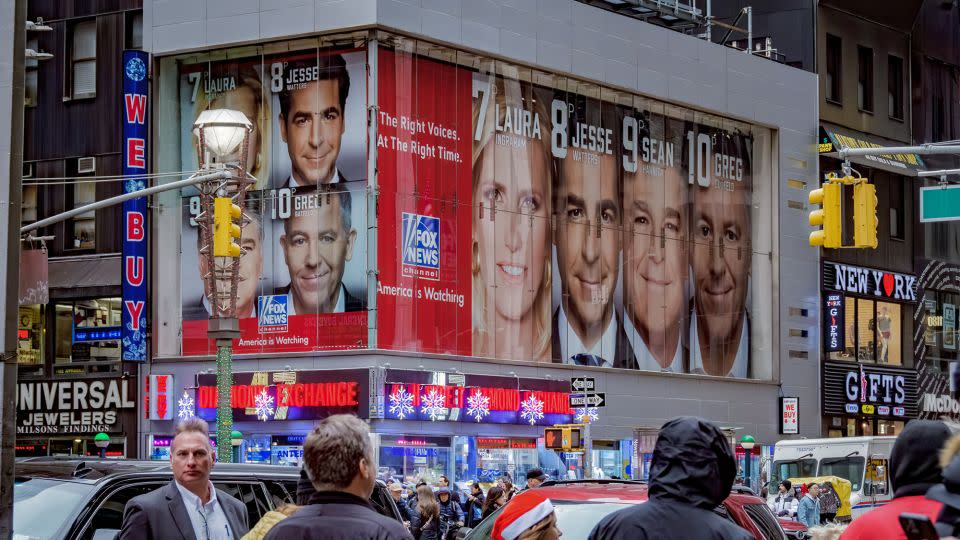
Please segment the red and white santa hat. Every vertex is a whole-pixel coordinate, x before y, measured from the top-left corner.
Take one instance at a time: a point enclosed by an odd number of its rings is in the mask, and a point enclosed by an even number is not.
[[[537,493],[537,490],[527,490],[514,496],[495,520],[491,534],[492,540],[514,540],[522,533],[554,512],[554,508],[550,500],[544,496]]]

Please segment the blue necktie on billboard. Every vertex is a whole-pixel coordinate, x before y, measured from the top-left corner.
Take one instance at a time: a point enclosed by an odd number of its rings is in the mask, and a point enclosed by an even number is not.
[[[583,366],[590,366],[597,367],[602,366],[604,362],[602,358],[598,356],[590,354],[577,354],[572,357],[575,364]]]

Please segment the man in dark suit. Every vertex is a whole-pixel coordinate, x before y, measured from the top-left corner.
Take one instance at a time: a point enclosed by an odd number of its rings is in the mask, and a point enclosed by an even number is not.
[[[133,498],[126,504],[120,536],[120,540],[238,540],[248,532],[248,515],[244,504],[226,493],[214,488],[210,480],[210,472],[214,465],[214,454],[209,437],[209,427],[204,420],[193,418],[178,425],[175,437],[171,445],[171,463],[175,479],[169,484],[150,493]]]
[[[284,233],[280,240],[291,281],[288,286],[278,289],[277,294],[287,294],[292,298],[288,305],[289,314],[334,313],[363,310],[366,306],[364,301],[349,294],[342,282],[346,263],[351,260],[357,233],[352,226],[351,212],[352,204],[350,191],[341,186],[322,185],[315,188],[299,189],[294,197],[292,214],[284,223]]]
[[[618,277],[621,236],[622,202],[619,187],[621,166],[613,150],[617,145],[611,143],[610,148],[592,152],[583,148],[575,149],[572,141],[565,158],[558,160],[558,184],[555,192],[554,211],[557,215],[557,225],[554,237],[558,270],[561,283],[561,301],[553,322],[553,354],[555,362],[578,365],[609,367],[632,367],[626,351],[626,338],[614,312],[614,293]],[[599,133],[608,133],[599,118],[590,118],[588,113],[601,110],[586,102],[579,102],[574,105],[571,125],[588,124]]]
[[[346,182],[336,165],[341,148],[341,140],[345,130],[344,113],[350,86],[350,81],[344,58],[337,53],[308,59],[285,62],[282,80],[276,81],[281,89],[279,93],[280,112],[278,117],[281,138],[286,143],[292,169],[289,177],[273,184],[279,187],[291,187]]]
[[[645,119],[640,135],[650,148],[658,149],[638,155],[635,172],[626,172],[624,182],[624,242],[623,247],[624,329],[629,341],[638,369],[676,373],[684,373],[687,355],[684,343],[687,313],[688,252],[686,245],[689,218],[687,176],[681,162],[684,126],[681,121],[654,116]]]

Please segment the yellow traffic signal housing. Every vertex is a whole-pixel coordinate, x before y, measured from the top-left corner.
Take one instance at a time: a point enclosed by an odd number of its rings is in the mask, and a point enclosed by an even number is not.
[[[580,426],[575,426],[564,425],[544,429],[544,447],[548,449],[560,450],[564,450],[568,451],[581,449],[583,445],[582,432]]]
[[[878,244],[877,233],[878,224],[877,209],[878,202],[876,194],[876,186],[868,183],[865,179],[854,185],[854,239],[855,247],[876,249]]]
[[[234,220],[239,221],[242,213],[240,207],[234,204],[230,197],[216,197],[214,201],[214,219],[213,252],[214,256],[221,257],[240,257],[241,249],[239,245],[233,242],[234,238],[239,239],[241,235],[241,227]]]
[[[821,205],[821,209],[810,212],[809,217],[809,225],[814,226],[822,226],[822,229],[811,232],[809,238],[809,245],[814,246],[821,246],[825,248],[840,248],[842,244],[842,208],[841,203],[843,186],[839,183],[827,182],[819,189],[814,190],[809,193],[809,204],[814,205]]]

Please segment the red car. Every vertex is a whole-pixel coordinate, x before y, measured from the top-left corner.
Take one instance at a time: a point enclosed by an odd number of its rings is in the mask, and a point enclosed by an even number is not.
[[[559,527],[563,534],[562,540],[586,540],[594,527],[606,515],[634,504],[641,504],[647,501],[647,483],[625,480],[588,480],[584,481],[550,481],[535,489],[549,498],[555,507]],[[786,540],[787,536],[777,519],[762,499],[750,494],[733,492],[714,512],[732,521],[749,532],[758,540]],[[469,532],[462,528],[458,536],[467,540],[490,540],[490,533],[494,522],[501,509],[490,516]]]

